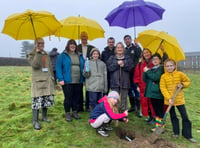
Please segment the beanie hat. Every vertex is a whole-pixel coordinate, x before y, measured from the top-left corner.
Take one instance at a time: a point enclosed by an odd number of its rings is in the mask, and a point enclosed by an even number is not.
[[[120,97],[118,92],[116,91],[112,91],[108,94],[107,98],[114,98],[118,100],[119,100]]]

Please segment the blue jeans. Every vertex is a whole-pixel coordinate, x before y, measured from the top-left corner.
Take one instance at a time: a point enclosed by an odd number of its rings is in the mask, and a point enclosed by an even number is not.
[[[89,100],[89,104],[92,110],[98,103],[98,100],[102,98],[103,97],[103,93],[101,92],[95,92],[87,91],[88,93]]]

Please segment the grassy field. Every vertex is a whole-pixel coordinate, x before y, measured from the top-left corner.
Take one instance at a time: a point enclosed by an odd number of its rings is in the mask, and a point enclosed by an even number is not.
[[[55,98],[55,106],[49,109],[49,118],[53,121],[49,124],[40,121],[42,129],[38,131],[33,129],[32,124],[31,99],[30,93],[31,91],[31,67],[0,67],[0,138],[0,148],[13,148],[35,148],[33,147],[42,148],[46,147],[57,148],[61,147],[66,148],[84,147],[83,148],[93,147],[97,148],[104,147],[114,148],[119,147],[128,147],[127,142],[118,138],[113,130],[108,138],[104,138],[97,135],[94,129],[89,126],[88,122],[89,112],[84,112],[80,113],[81,119],[79,120],[74,120],[69,123],[64,120],[63,97],[62,91],[57,91]],[[188,112],[189,117],[193,124],[192,130],[194,138],[200,142],[200,114],[197,112],[200,112],[200,90],[199,86],[200,80],[199,74],[188,74],[192,82],[190,87],[185,90],[186,107]],[[148,130],[152,127],[146,123],[143,118],[137,118],[134,112],[129,114],[129,123],[126,125],[122,123],[119,123],[119,127],[125,128],[137,132],[141,133],[142,136],[147,137],[152,135]],[[168,116],[165,132],[161,137],[175,143],[179,147],[191,148],[200,147],[200,144],[193,144],[189,142],[182,137],[178,139],[173,139],[171,136],[172,132],[170,120]],[[111,126],[115,126],[113,122]]]

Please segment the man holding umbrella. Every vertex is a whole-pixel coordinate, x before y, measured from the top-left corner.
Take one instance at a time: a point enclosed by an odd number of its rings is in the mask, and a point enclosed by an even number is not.
[[[130,105],[131,103],[131,109],[130,107],[129,112],[131,112],[135,110],[136,109],[137,109],[137,113],[138,117],[141,117],[142,115],[140,111],[140,100],[139,102],[140,97],[139,93],[137,89],[137,86],[133,83],[133,79],[134,71],[136,66],[139,61],[139,59],[141,55],[142,50],[141,49],[137,43],[136,41],[134,45],[132,42],[132,39],[130,35],[125,35],[124,38],[124,43],[126,44],[125,53],[126,55],[130,56],[133,62],[133,68],[130,72],[130,80],[131,88],[130,88],[128,93],[129,97]]]

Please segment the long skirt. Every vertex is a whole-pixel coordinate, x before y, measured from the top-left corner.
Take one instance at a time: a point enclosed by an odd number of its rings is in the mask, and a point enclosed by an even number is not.
[[[54,96],[53,95],[49,95],[47,96],[33,97],[32,100],[32,109],[36,109],[45,108],[49,107],[54,106]]]

